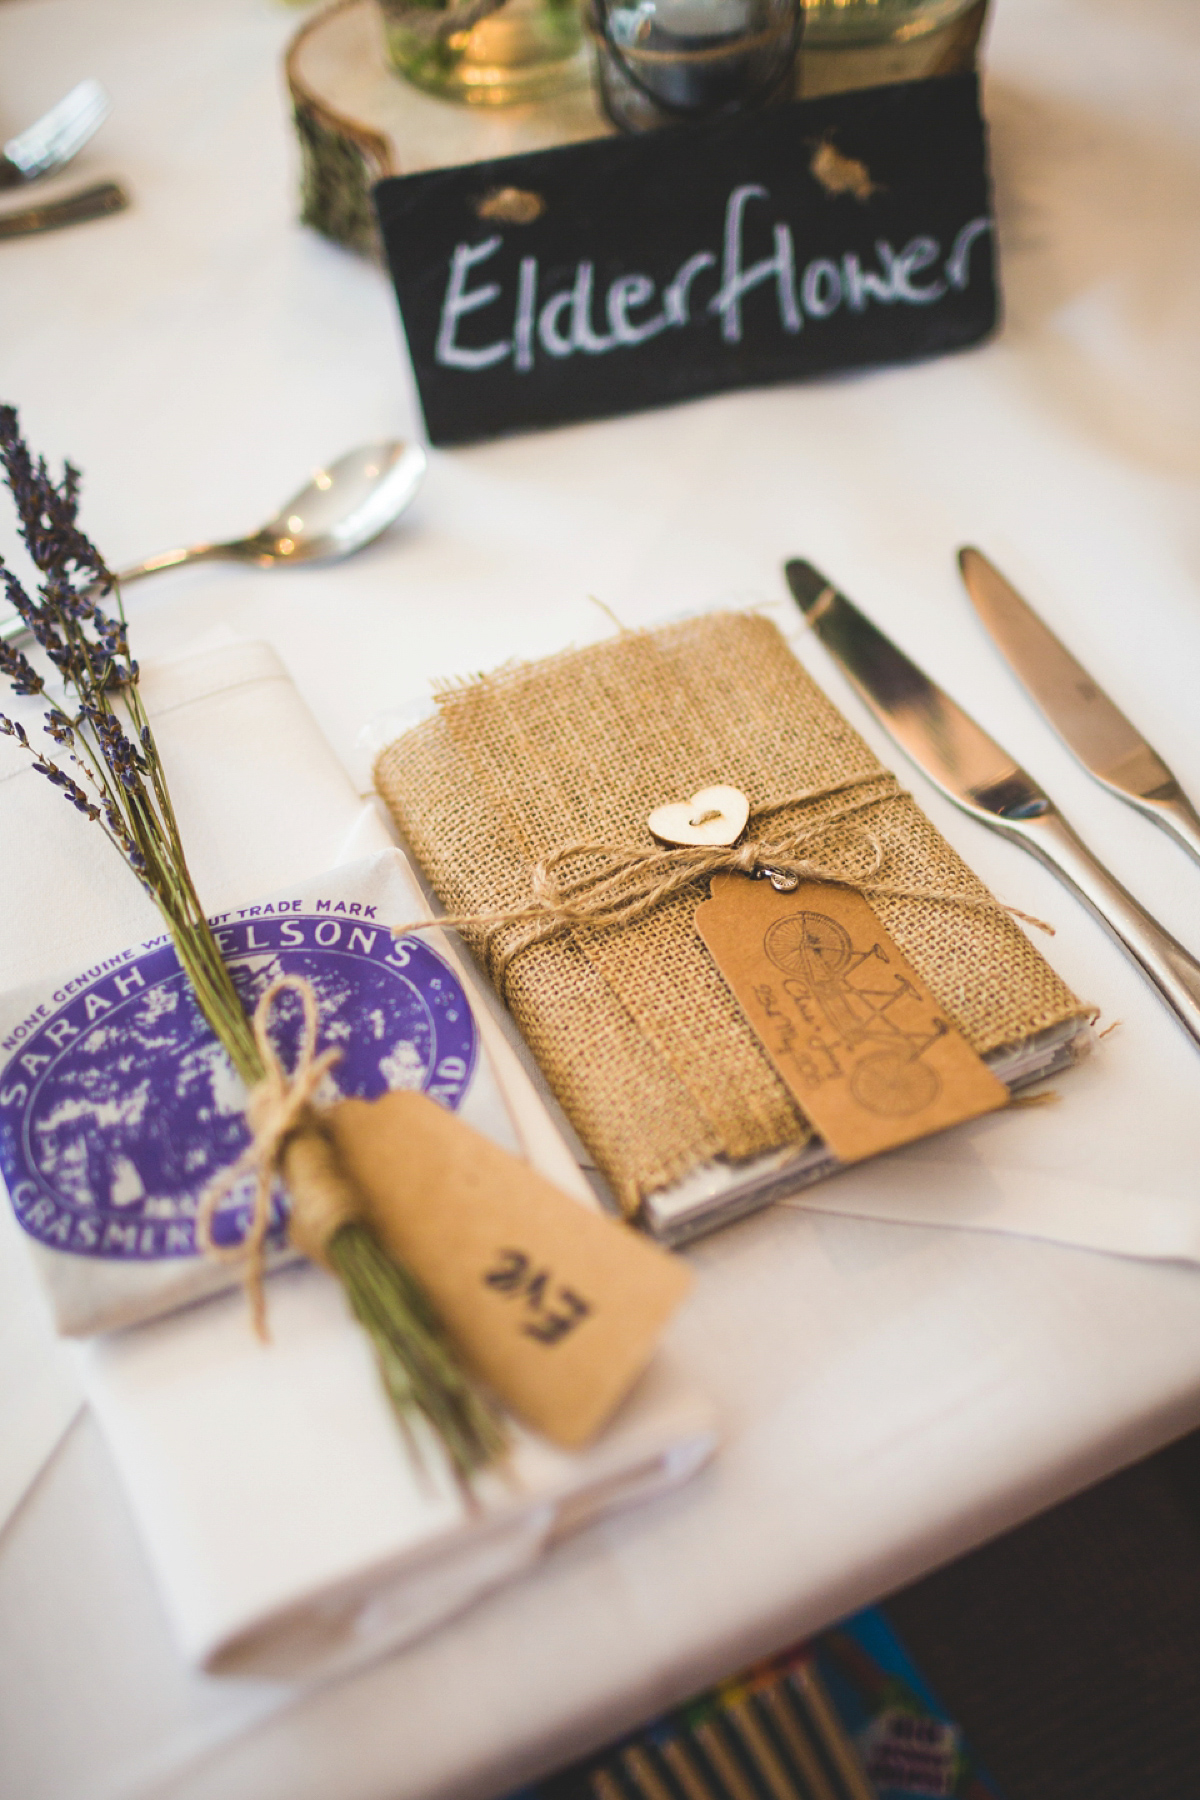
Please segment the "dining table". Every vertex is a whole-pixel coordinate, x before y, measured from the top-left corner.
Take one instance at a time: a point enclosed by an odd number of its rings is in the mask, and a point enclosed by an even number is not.
[[[380,722],[446,679],[722,605],[759,607],[785,630],[804,664],[1002,901],[1055,926],[1043,952],[1098,1015],[1095,1052],[1054,1084],[1057,1101],[906,1148],[689,1245],[695,1289],[670,1331],[671,1353],[714,1406],[721,1442],[713,1463],[685,1485],[557,1543],[537,1566],[412,1644],[333,1679],[295,1685],[195,1670],[177,1648],[103,1436],[75,1391],[69,1353],[56,1374],[58,1423],[0,1532],[0,1793],[35,1800],[500,1800],[747,1665],[888,1594],[1200,1425],[1200,1250],[1155,1238],[1119,1253],[1020,1227],[1022,1197],[1044,1188],[1083,1217],[1195,1217],[1200,1244],[1200,1064],[1194,1044],[1100,925],[1047,869],[961,814],[898,756],[799,617],[781,576],[787,557],[809,557],[1039,778],[1108,866],[1194,952],[1200,953],[1200,867],[1083,772],[996,655],[960,589],[955,550],[973,542],[993,556],[1196,796],[1200,789],[1200,11],[1191,0],[995,0],[982,55],[1004,315],[990,342],[940,359],[734,393],[431,452],[426,481],[402,520],[351,560],[289,571],[204,563],[130,586],[127,605],[135,653],[147,666],[233,639],[268,643],[362,795]],[[299,158],[281,66],[305,8],[259,0],[0,0],[0,120],[6,137],[88,77],[112,95],[112,116],[47,193],[118,177],[132,204],[97,222],[0,243],[0,388],[38,449],[83,469],[82,522],[115,568],[176,544],[250,531],[324,462],[359,443],[424,436],[394,292],[383,269],[299,223]],[[6,841],[4,936],[18,940],[42,902],[38,859],[23,841]],[[1003,1186],[1018,1222],[995,1226],[988,1184]]]

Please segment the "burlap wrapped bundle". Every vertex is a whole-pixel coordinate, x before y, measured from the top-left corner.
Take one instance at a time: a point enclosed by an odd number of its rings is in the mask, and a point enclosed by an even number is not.
[[[869,870],[875,845],[883,850],[881,877],[888,885],[986,900],[987,891],[806,673],[773,623],[755,614],[718,612],[651,632],[625,632],[595,646],[500,671],[441,691],[436,715],[388,746],[376,763],[376,783],[450,914],[489,914],[527,904],[535,865],[562,846],[584,840],[649,849],[649,812],[716,783],[740,788],[757,812],[797,793],[863,777],[856,812],[831,824],[818,841],[821,862],[853,878]],[[700,882],[630,926],[573,932],[523,949],[505,971],[503,995],[561,1104],[625,1208],[633,1213],[647,1195],[720,1158],[735,1163],[811,1139],[812,1131],[764,1053],[694,928],[693,915],[709,884]],[[973,1047],[983,1055],[1082,1016],[1084,1010],[1011,918],[998,908],[871,894],[884,925]],[[844,793],[772,813],[770,837],[803,833],[847,804]],[[491,933],[466,925],[462,933],[477,952],[521,937],[519,926]]]

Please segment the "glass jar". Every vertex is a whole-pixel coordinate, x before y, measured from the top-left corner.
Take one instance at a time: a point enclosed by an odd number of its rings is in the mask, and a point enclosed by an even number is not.
[[[477,105],[502,106],[543,99],[586,81],[587,73],[579,0],[420,0],[379,0],[387,57],[393,68],[416,86],[441,97]]]
[[[977,0],[802,0],[805,16],[805,40],[807,46],[818,49],[888,41],[901,42],[922,36],[947,24],[977,4]]]
[[[623,130],[640,131],[670,124],[759,109],[793,97],[794,68],[803,22],[800,0],[592,0],[592,26],[597,45],[597,80],[601,101],[611,120]]]

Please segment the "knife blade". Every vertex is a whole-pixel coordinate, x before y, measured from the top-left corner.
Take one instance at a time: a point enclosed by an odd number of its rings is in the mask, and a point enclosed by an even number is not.
[[[1158,754],[1002,574],[979,550],[964,546],[957,557],[965,587],[983,624],[1043,713],[1085,768],[1111,793],[1159,824],[1200,863],[1200,815]]]
[[[1110,874],[1077,835],[1044,789],[988,734],[808,562],[796,558],[785,565],[786,579],[801,610],[876,718],[946,797],[980,822],[1019,843],[1046,864],[1085,903],[1146,976],[1200,1048],[1200,963]]]

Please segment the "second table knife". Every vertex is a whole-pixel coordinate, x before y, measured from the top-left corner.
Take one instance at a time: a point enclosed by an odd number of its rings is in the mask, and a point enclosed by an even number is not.
[[[968,547],[959,551],[960,569],[967,591],[984,625],[1042,711],[1082,764],[1112,793],[1160,825],[1200,862],[1200,817],[1166,764],[995,566],[979,550]]]
[[[1200,963],[1106,870],[1069,825],[1048,795],[1021,766],[809,563],[793,559],[784,567],[789,586],[802,611],[873,713],[920,768],[949,799],[984,824],[1023,845],[1061,877],[1091,909],[1143,971],[1199,1047],[1200,1043]]]

